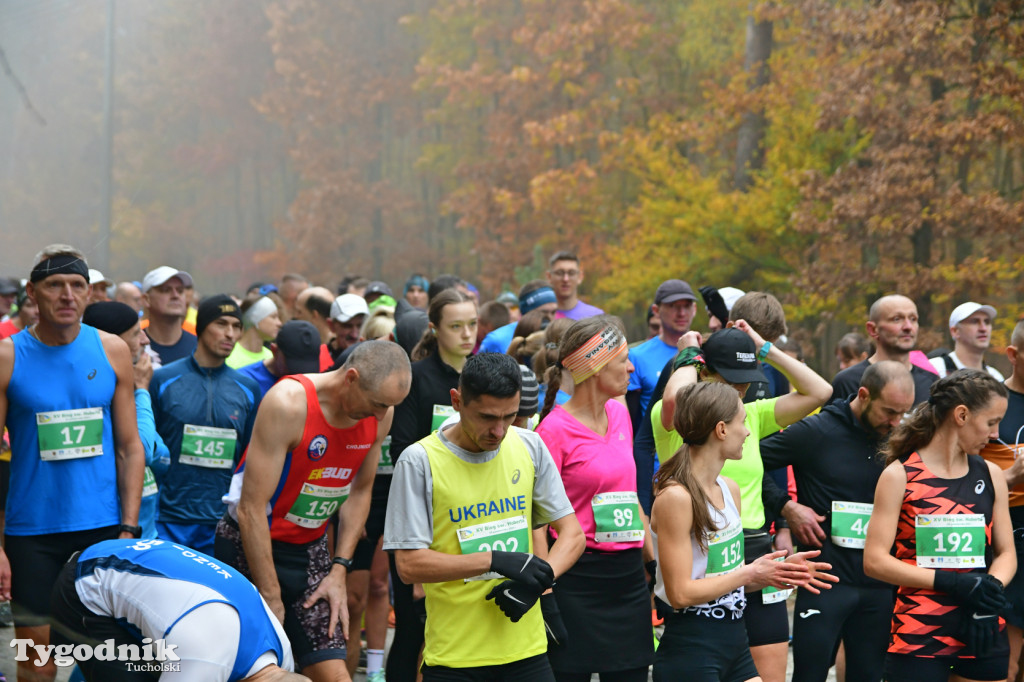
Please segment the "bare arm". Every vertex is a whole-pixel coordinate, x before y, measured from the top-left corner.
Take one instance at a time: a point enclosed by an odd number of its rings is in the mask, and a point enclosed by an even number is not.
[[[832,388],[830,384],[806,365],[780,350],[773,344],[765,360],[772,366],[785,375],[796,392],[779,397],[775,404],[775,420],[780,426],[784,427],[794,423],[825,403],[832,396]],[[746,321],[740,320],[735,323],[735,327],[743,331],[751,337],[759,352],[766,341],[752,329]]]
[[[111,418],[116,452],[115,461],[118,493],[121,506],[121,523],[134,526],[138,524],[138,517],[145,467],[145,451],[139,437],[134,398],[135,376],[128,345],[118,336],[100,332],[103,345],[109,361],[116,374],[116,384],[111,407]],[[131,538],[131,533],[120,533],[121,538]]]
[[[900,462],[893,462],[882,473],[876,487],[873,510],[866,537],[863,557],[865,574],[888,583],[924,589],[933,589],[935,571],[903,562],[890,554],[895,538],[906,482],[906,471]]]
[[[260,405],[247,451],[242,487],[237,513],[243,547],[253,582],[274,613],[283,622],[284,608],[272,555],[270,532],[267,520],[267,506],[279,482],[287,453],[299,444],[307,411],[304,388],[296,381],[285,381],[277,384],[268,391]]]
[[[408,584],[445,582],[477,576],[490,570],[491,552],[478,552],[462,555],[453,555],[440,552],[427,548],[408,550],[395,550],[396,566],[402,581]]]

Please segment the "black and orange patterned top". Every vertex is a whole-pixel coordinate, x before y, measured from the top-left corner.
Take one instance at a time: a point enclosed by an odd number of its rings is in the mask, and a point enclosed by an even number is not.
[[[895,558],[917,566],[916,517],[920,514],[979,514],[984,516],[985,552],[985,566],[991,565],[993,553],[991,545],[993,512],[995,496],[987,463],[978,455],[968,455],[969,470],[965,476],[955,479],[938,478],[926,467],[917,452],[900,459],[906,471],[907,481],[895,539]],[[972,657],[964,651],[965,643],[958,638],[962,609],[951,595],[933,590],[899,586],[891,628],[889,653],[928,657]],[[987,568],[942,568],[935,570],[987,571]],[[1000,629],[1005,628],[1005,622],[1000,617]]]

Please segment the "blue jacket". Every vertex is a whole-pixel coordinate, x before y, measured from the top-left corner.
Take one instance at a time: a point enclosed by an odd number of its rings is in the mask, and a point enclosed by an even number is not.
[[[199,367],[193,355],[156,370],[149,387],[157,430],[170,452],[170,466],[160,484],[159,518],[163,522],[215,525],[226,509],[221,499],[228,490],[232,472],[249,442],[260,398],[260,390],[255,381],[224,365],[213,369]],[[234,453],[224,453],[233,459],[231,465],[218,468],[190,465],[180,460],[185,424],[196,426],[207,426],[233,430],[236,436]]]

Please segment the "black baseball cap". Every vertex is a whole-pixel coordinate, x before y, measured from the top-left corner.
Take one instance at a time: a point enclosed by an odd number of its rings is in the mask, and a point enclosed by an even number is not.
[[[735,328],[726,328],[715,332],[706,339],[701,347],[708,370],[718,374],[729,384],[741,384],[768,381],[757,359],[757,350],[753,341],[747,334]]]
[[[291,320],[280,327],[275,343],[285,358],[286,369],[289,374],[299,374],[316,373],[320,371],[320,336],[315,326],[309,322],[301,320]]]
[[[688,283],[682,280],[676,279],[671,279],[665,281],[657,288],[654,301],[655,304],[671,303],[680,300],[686,300],[697,301],[696,297],[692,289]]]

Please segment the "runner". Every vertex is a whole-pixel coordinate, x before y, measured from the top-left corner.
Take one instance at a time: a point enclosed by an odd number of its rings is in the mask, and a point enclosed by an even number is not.
[[[846,652],[845,679],[877,682],[883,675],[888,625],[892,615],[893,597],[891,587],[866,576],[863,569],[864,538],[871,516],[871,504],[882,466],[876,455],[881,442],[913,406],[914,384],[904,365],[891,361],[881,361],[867,367],[856,396],[833,402],[818,414],[802,419],[784,430],[760,441],[760,452],[767,471],[792,465],[801,504],[789,500],[782,509],[799,549],[821,549],[821,560],[831,563],[840,581],[831,591],[819,594],[799,590],[796,599],[793,633],[794,682],[825,682],[837,647],[842,640]]]
[[[260,398],[259,386],[253,380],[226,366],[225,361],[242,331],[241,310],[229,295],[221,294],[206,298],[200,303],[197,318],[198,345],[193,355],[165,366],[155,372],[149,388],[158,432],[170,450],[171,464],[160,490],[158,536],[212,555],[216,525],[225,509],[222,499],[231,481],[231,473],[248,443]]]
[[[458,388],[460,374],[475,345],[477,318],[477,306],[470,297],[456,289],[445,289],[431,299],[428,311],[429,327],[413,350],[412,385],[409,395],[395,410],[394,424],[391,431],[391,455],[396,463],[402,459],[405,449],[438,429],[446,418],[453,413],[451,392]],[[423,615],[424,611],[422,587],[402,581],[393,553],[390,559],[395,616],[395,631],[387,663],[387,678],[393,682],[415,679],[424,636]],[[383,475],[375,485],[372,519],[377,522],[367,532],[368,540],[382,532],[381,517],[388,504],[391,476]]]
[[[297,375],[272,387],[261,406],[249,448],[235,473],[227,497],[228,510],[218,525],[216,556],[234,566],[253,581],[288,634],[294,650],[297,667],[315,682],[347,680],[345,640],[350,627],[346,605],[346,578],[357,541],[366,522],[374,476],[384,440],[391,425],[392,407],[408,394],[410,377],[408,360],[399,346],[390,342],[369,341],[359,345],[342,368],[325,374]],[[339,522],[333,560],[327,546],[328,521],[337,511]]]
[[[698,380],[728,383],[742,395],[746,395],[751,383],[765,380],[758,358],[776,367],[791,383],[796,392],[781,397],[764,399],[745,404],[747,429],[752,433],[744,443],[745,451],[741,461],[727,461],[722,473],[737,482],[741,490],[745,559],[748,563],[772,550],[772,538],[769,534],[762,495],[764,469],[759,450],[759,439],[798,421],[827,400],[831,390],[827,382],[806,366],[767,342],[744,320],[737,320],[734,326],[715,332],[704,343],[698,332],[691,332],[681,337],[680,344],[684,348],[675,362],[676,369],[667,382],[663,400],[652,405],[650,417],[659,460],[664,463],[682,444],[679,434],[672,430],[676,396],[679,389]],[[789,637],[789,625],[785,602],[790,592],[770,589],[750,592],[744,619],[752,654],[759,673],[766,682],[780,682],[785,678]]]
[[[99,541],[116,537],[139,537],[138,515],[145,459],[135,422],[131,359],[127,345],[121,340],[79,322],[89,296],[88,269],[83,255],[71,246],[50,245],[37,255],[25,291],[39,306],[39,322],[25,331],[0,342],[0,432],[6,423],[11,441],[11,472],[3,549],[0,553],[0,599],[12,599],[16,635],[44,645],[49,642],[49,592],[69,554]],[[18,661],[18,679],[31,682],[53,680],[57,670],[51,659],[37,667],[38,651],[29,661]]]
[[[300,682],[308,678],[288,672],[293,668],[291,649],[283,630],[257,591],[239,572],[215,562],[213,558],[167,541],[113,540],[93,545],[72,558],[62,569],[53,591],[52,606],[59,637],[78,645],[97,647],[110,638],[117,648],[169,650],[181,661],[173,661],[175,669],[160,675],[161,679],[182,679],[209,682]],[[130,682],[156,679],[154,671],[130,669],[124,660],[105,661],[93,656],[77,663],[87,682]],[[133,667],[159,666],[159,662],[137,661]],[[151,642],[164,640],[164,647],[152,646]]]
[[[524,284],[519,293],[519,303],[520,317],[486,335],[480,343],[478,353],[489,352],[506,353],[515,335],[515,330],[519,320],[531,311],[538,310],[553,315],[557,308],[557,300],[552,289],[545,280],[533,280]]]
[[[603,310],[583,302],[578,296],[578,290],[584,279],[584,272],[578,256],[570,251],[560,251],[551,256],[548,263],[547,279],[557,299],[557,307],[556,318],[566,317],[575,320],[603,314]]]
[[[149,356],[144,351],[149,339],[140,327],[140,321],[136,312],[126,304],[114,300],[87,305],[83,318],[83,323],[122,338],[128,346],[132,360],[136,419],[139,437],[145,453],[145,468],[139,516],[139,524],[142,529],[141,539],[153,539],[157,537],[156,523],[158,508],[158,491],[157,476],[165,474],[170,462],[168,448],[157,433],[148,389],[153,375],[153,367]]]
[[[147,273],[142,282],[143,299],[146,316],[144,328],[150,340],[150,348],[157,353],[163,366],[180,359],[189,357],[196,349],[197,340],[194,328],[186,329],[186,317],[188,312],[189,292],[193,285],[193,279],[189,273],[167,266],[161,266]]]
[[[558,630],[554,613],[540,594],[576,560],[583,548],[583,535],[543,441],[530,431],[510,427],[518,412],[521,376],[519,366],[506,354],[481,354],[468,360],[450,400],[460,422],[435,432],[406,449],[396,466],[394,486],[387,513],[384,548],[393,552],[402,579],[410,583],[422,582],[427,596],[423,680],[500,680],[532,682],[554,680],[546,655],[545,618]],[[535,556],[531,528],[548,523],[559,533],[543,561]],[[533,606],[541,598],[543,613]]]
[[[262,295],[249,296],[241,305],[243,332],[225,363],[228,367],[239,369],[257,362],[272,358],[272,352],[265,345],[275,339],[282,326],[279,303],[280,299],[276,294]]]
[[[949,373],[964,368],[983,369],[1001,382],[1005,379],[996,368],[987,365],[984,361],[984,355],[991,345],[992,324],[997,312],[994,307],[973,302],[966,302],[956,307],[949,316],[949,330],[954,342],[954,350],[929,360],[940,378]]]
[[[1008,668],[1008,647],[1004,624],[998,614],[1006,605],[1003,588],[1014,576],[1016,564],[1005,482],[999,468],[976,455],[998,432],[998,424],[1007,408],[1006,388],[984,371],[968,369],[955,372],[933,384],[930,396],[892,434],[885,450],[887,466],[879,479],[864,552],[864,570],[867,575],[898,586],[885,671],[887,681],[1006,680]]]
[[[239,370],[242,375],[252,378],[259,385],[262,396],[285,375],[294,374],[319,373],[320,369],[319,353],[320,345],[318,332],[311,323],[300,320],[291,320],[280,327],[274,342],[270,344],[271,358],[254,363]]]
[[[655,593],[658,610],[666,624],[655,658],[653,680],[759,680],[741,620],[746,603],[744,585],[756,590],[769,586],[782,589],[801,584],[816,592],[836,579],[819,571],[832,568],[827,564],[807,560],[818,555],[818,550],[787,556],[785,550],[773,552],[744,565],[739,486],[735,482],[720,475],[725,461],[741,459],[748,434],[743,403],[733,388],[719,383],[688,384],[680,392],[673,423],[685,444],[657,473],[651,523],[652,539],[658,559]]]
[[[27,295],[25,287],[20,287],[16,298],[17,312],[14,316],[4,322],[0,322],[0,339],[11,336],[37,323],[39,317],[38,308],[35,301]]]
[[[558,681],[590,680],[592,672],[623,682],[646,680],[653,653],[650,619],[651,605],[644,564],[653,560],[653,548],[648,539],[647,517],[641,512],[636,493],[636,471],[632,453],[632,433],[627,408],[617,400],[625,394],[633,367],[629,361],[626,341],[618,318],[598,316],[575,322],[565,333],[559,345],[558,364],[548,370],[548,391],[537,432],[547,445],[586,537],[586,552],[560,580],[554,593],[568,633],[567,641],[548,652]],[[553,407],[563,368],[570,370],[574,384],[573,396],[562,406]]]

